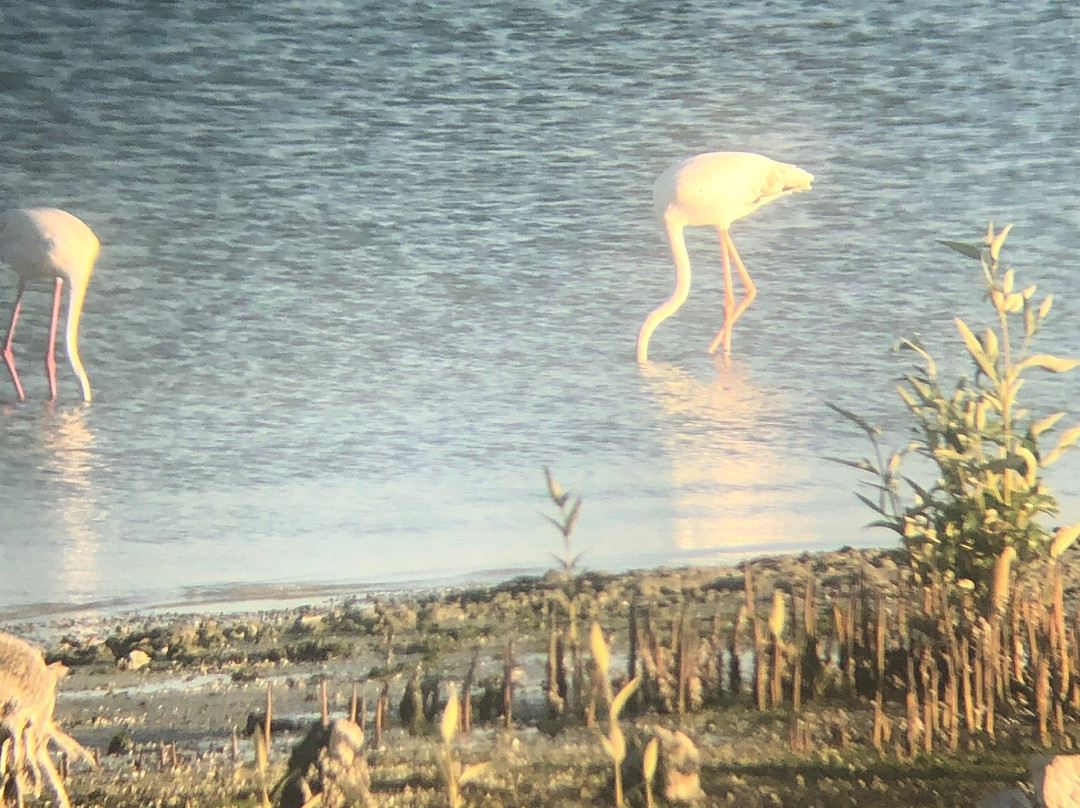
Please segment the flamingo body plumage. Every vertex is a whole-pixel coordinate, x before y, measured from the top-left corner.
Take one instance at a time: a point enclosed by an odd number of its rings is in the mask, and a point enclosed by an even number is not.
[[[86,291],[100,247],[99,241],[91,229],[80,219],[65,211],[52,208],[31,208],[9,212],[0,221],[0,262],[15,271],[19,278],[18,289],[2,354],[20,400],[26,399],[15,365],[12,345],[26,284],[41,279],[54,279],[54,295],[48,345],[45,362],[52,400],[57,397],[55,365],[55,342],[63,283],[69,286],[67,321],[65,337],[67,354],[73,370],[79,381],[83,400],[90,403],[92,396],[91,386],[78,351],[78,329]]]
[[[680,161],[661,174],[654,186],[654,207],[665,227],[676,269],[675,289],[671,297],[651,312],[640,328],[637,341],[637,359],[640,364],[648,361],[648,344],[654,330],[681,306],[689,294],[691,270],[683,232],[687,226],[711,226],[716,228],[720,239],[725,291],[724,323],[707,350],[713,354],[722,343],[725,355],[730,354],[732,326],[756,296],[756,289],[729,235],[731,224],[771,201],[789,194],[810,189],[814,175],[793,165],[779,162],[759,154],[740,152],[717,152],[702,154]],[[746,291],[743,298],[736,306],[732,287],[731,266],[733,260]]]

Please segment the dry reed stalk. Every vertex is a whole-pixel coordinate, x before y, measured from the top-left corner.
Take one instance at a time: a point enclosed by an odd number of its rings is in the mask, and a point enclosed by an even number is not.
[[[550,712],[556,717],[564,715],[566,705],[566,692],[565,671],[563,665],[563,648],[561,636],[552,619],[552,624],[549,629],[549,643],[547,663],[547,699]]]
[[[773,604],[768,623],[768,628],[773,637],[771,661],[770,702],[773,708],[779,707],[782,702],[782,675],[785,664],[782,638],[786,615],[784,595],[780,590],[774,590]]]
[[[328,728],[330,723],[329,713],[328,692],[328,684],[325,678],[321,681],[320,692],[321,716],[322,727]]]
[[[503,661],[503,697],[504,725],[507,730],[513,726],[513,671],[514,667],[513,640],[509,639],[506,644]]]
[[[269,760],[271,753],[271,735],[273,704],[272,684],[267,681],[265,703],[265,720],[263,728],[264,734],[264,740],[267,758]]]
[[[1039,661],[1037,671],[1035,696],[1039,735],[1040,741],[1044,747],[1050,747],[1050,738],[1048,730],[1048,723],[1051,704],[1051,696],[1049,662],[1044,655]]]
[[[1041,606],[1030,599],[1024,602],[1023,615],[1028,641],[1029,663],[1032,668],[1037,670],[1042,651],[1037,639],[1039,630]]]
[[[932,655],[927,654],[927,664],[929,672],[929,692],[930,696],[928,702],[931,707],[931,713],[932,717],[931,730],[933,732],[940,731],[942,724],[941,720],[940,689],[940,670]]]
[[[976,729],[984,729],[987,710],[986,701],[986,692],[984,674],[983,641],[979,635],[975,635],[972,640],[974,644],[972,650],[973,660],[972,664],[973,704]]]
[[[789,746],[792,752],[799,753],[803,752],[809,747],[809,731],[798,715],[793,715],[790,724],[790,735]]]
[[[928,666],[921,666],[922,672],[924,696],[923,711],[923,751],[928,755],[933,753],[934,734],[938,723],[937,710],[937,695]]]
[[[689,664],[686,651],[686,626],[687,606],[684,599],[679,611],[679,616],[672,624],[671,653],[675,663],[676,679],[675,699],[677,715],[682,716],[687,710],[687,700]]]
[[[872,733],[872,742],[874,749],[878,752],[879,756],[884,757],[885,751],[884,744],[885,740],[884,735],[885,735],[884,726],[885,718],[883,713],[881,693],[879,691],[873,703],[874,707],[874,717]]]
[[[969,639],[965,633],[960,640],[960,663],[959,670],[961,682],[961,690],[964,706],[965,725],[970,732],[976,729],[975,713],[972,688],[972,678]]]
[[[801,712],[801,706],[803,681],[803,671],[805,656],[808,652],[807,631],[804,624],[799,622],[796,609],[793,616],[793,621],[795,625],[795,636],[793,654],[795,663],[792,678],[792,691],[793,711],[797,714]],[[804,621],[805,623],[806,610],[804,604]]]
[[[713,690],[715,701],[719,702],[723,698],[724,688],[723,682],[724,674],[724,659],[723,622],[719,603],[713,615],[712,628],[710,639],[712,652],[711,663],[715,668],[715,681]]]
[[[1025,685],[1024,668],[1025,664],[1023,646],[1022,620],[1024,604],[1018,592],[1014,595],[1010,615],[1010,634],[1012,641],[1010,645],[1012,657],[1011,674],[1011,680],[1018,686]]]
[[[856,656],[855,652],[856,640],[856,634],[855,630],[857,602],[855,594],[850,594],[848,601],[848,607],[844,615],[844,632],[846,640],[846,654],[845,675],[853,691],[856,684]]]
[[[999,656],[994,627],[988,627],[985,648],[985,660],[983,664],[983,674],[985,681],[983,685],[986,713],[984,720],[984,728],[990,738],[995,738],[995,720],[997,713],[996,703],[998,698],[997,679],[998,664]]]
[[[949,744],[950,751],[955,752],[959,746],[959,728],[960,724],[959,711],[959,686],[957,666],[957,661],[954,655],[948,653],[945,657],[947,677],[945,692],[946,708],[948,718]]]
[[[754,659],[755,669],[755,691],[757,707],[762,711],[766,709],[768,670],[768,665],[764,656],[764,641],[761,623],[757,617],[753,582],[750,567],[746,566],[745,574],[746,614],[752,628],[753,636]]]
[[[389,708],[389,694],[390,684],[388,679],[383,681],[383,685],[376,701],[375,726],[375,747],[379,749],[382,745],[382,735],[385,721]]]
[[[728,689],[731,694],[738,695],[742,689],[742,681],[740,656],[741,652],[740,639],[740,627],[741,619],[737,619],[731,630],[728,646]]]
[[[906,695],[907,721],[907,732],[906,737],[908,758],[914,760],[924,742],[924,726],[921,716],[921,710],[917,694],[910,689]]]
[[[886,643],[886,612],[879,600],[877,607],[877,615],[875,637],[876,667],[877,679],[877,687],[880,692],[884,685],[885,671]]]
[[[1066,627],[1061,575],[1057,565],[1053,564],[1051,573],[1053,592],[1053,605],[1052,616],[1057,642],[1054,648],[1058,657],[1059,682],[1058,700],[1064,702],[1069,691],[1070,677],[1070,657]]]

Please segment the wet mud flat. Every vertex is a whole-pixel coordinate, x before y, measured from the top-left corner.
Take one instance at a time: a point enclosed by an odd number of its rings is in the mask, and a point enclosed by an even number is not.
[[[1032,759],[1071,749],[1080,730],[1069,707],[1041,733],[1034,704],[1019,697],[1018,707],[999,710],[993,730],[958,728],[955,748],[948,743],[949,726],[941,727],[930,750],[894,682],[904,671],[885,671],[878,685],[842,678],[842,650],[825,630],[815,653],[826,662],[813,690],[803,681],[797,710],[792,679],[808,581],[823,625],[858,598],[891,616],[905,611],[896,554],[880,550],[763,558],[733,567],[649,570],[618,575],[582,573],[569,584],[557,575],[516,579],[494,587],[347,599],[324,605],[245,613],[131,616],[3,626],[6,631],[43,640],[48,660],[61,660],[71,669],[60,685],[56,716],[60,726],[99,755],[99,770],[73,764],[66,781],[74,804],[110,806],[214,806],[259,804],[261,783],[272,785],[284,774],[290,752],[326,708],[332,718],[356,713],[363,726],[373,805],[445,806],[448,800],[440,768],[439,716],[450,684],[469,693],[471,725],[453,740],[453,754],[462,761],[492,763],[465,791],[466,804],[480,806],[613,805],[613,766],[600,743],[609,722],[593,691],[588,627],[599,622],[611,648],[614,686],[626,683],[628,667],[653,670],[651,684],[622,716],[630,766],[658,727],[683,731],[696,745],[702,804],[752,806],[968,806],[1007,787],[1027,788]],[[754,644],[751,623],[774,620],[778,601],[787,615],[777,658],[767,639]],[[268,770],[258,770],[252,733],[265,717],[268,690],[273,701]],[[772,682],[756,680],[758,662],[781,659],[775,702],[760,695]],[[1064,603],[1076,616],[1076,557],[1062,564]],[[572,702],[576,669],[580,672],[577,706],[552,707],[560,676],[570,681],[561,696]],[[628,770],[625,801],[645,805],[645,785]],[[753,615],[748,616],[747,569],[752,583]],[[551,673],[555,645],[561,675]],[[1036,588],[1043,577],[1035,572],[1027,585]],[[576,632],[569,631],[570,601]]]

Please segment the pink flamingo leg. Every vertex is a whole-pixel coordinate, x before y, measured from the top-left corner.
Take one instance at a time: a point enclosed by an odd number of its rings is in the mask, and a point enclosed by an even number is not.
[[[755,298],[757,293],[756,287],[744,265],[734,244],[729,234],[726,231],[724,234],[729,250],[738,270],[740,278],[745,288],[745,295],[734,313],[733,317],[732,326],[742,314],[750,305]]]
[[[26,283],[20,279],[3,351],[3,357],[14,384],[19,400],[25,400],[25,394],[16,369],[12,347],[15,331],[21,308],[21,303]]]
[[[718,346],[723,344],[725,354],[729,354],[730,346],[732,318],[735,308],[734,293],[732,283],[731,265],[725,232],[722,228],[718,228],[720,239],[721,253],[723,272],[724,298],[724,317],[722,327],[710,344],[708,350],[709,354],[715,353]]]
[[[723,343],[725,356],[730,353],[732,327],[756,297],[757,290],[728,232],[722,229],[717,229],[720,235],[724,273],[725,295],[725,316],[722,330],[717,334],[709,348],[709,353],[714,353],[719,345]],[[745,296],[734,309],[734,297],[730,267],[730,260],[733,260],[745,289]]]
[[[63,278],[57,277],[55,282],[53,302],[45,361],[46,372],[49,379],[50,399],[54,401],[57,397],[56,367],[55,354],[55,340],[57,331],[63,284]]]

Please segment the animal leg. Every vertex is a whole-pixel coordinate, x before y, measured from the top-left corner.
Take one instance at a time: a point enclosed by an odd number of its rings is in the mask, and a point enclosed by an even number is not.
[[[34,727],[28,724],[23,731],[23,743],[22,748],[23,768],[29,771],[32,777],[35,796],[40,794],[42,778],[39,764],[40,752],[42,744],[34,731]]]
[[[728,249],[728,244],[725,231],[718,228],[720,238],[724,291],[724,318],[721,330],[716,335],[709,346],[708,353],[713,354],[719,346],[723,343],[725,356],[730,352],[731,328],[734,322],[735,303],[732,281],[730,257]]]
[[[61,730],[54,724],[50,724],[48,732],[48,739],[54,742],[70,756],[73,758],[81,758],[93,768],[97,769],[97,764],[90,752],[85,748],[75,739]]]
[[[21,308],[21,302],[25,290],[26,282],[20,279],[6,338],[3,350],[3,358],[11,376],[19,399],[24,401],[25,395],[15,365],[12,347],[15,331]]]
[[[56,808],[71,808],[70,802],[65,788],[59,774],[47,752],[47,744],[41,747],[39,758],[39,762],[54,793]]]
[[[63,278],[57,277],[55,281],[53,302],[45,361],[46,372],[48,377],[51,400],[55,400],[57,396],[56,367],[55,354],[55,344],[63,285]]]
[[[723,328],[710,345],[709,352],[713,353],[719,345],[723,343],[725,356],[730,353],[732,327],[756,296],[756,288],[736,248],[727,231],[719,230],[724,264],[725,302],[725,319]],[[734,309],[734,296],[730,268],[730,261],[734,261],[737,271],[745,289],[744,297]]]
[[[733,318],[733,324],[750,305],[756,296],[756,287],[744,265],[735,246],[728,233],[724,233],[727,242],[729,250],[737,268],[741,280],[745,288],[745,296],[735,311]]]

